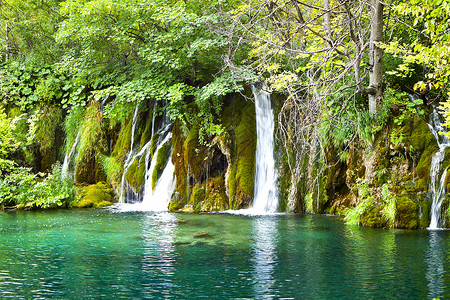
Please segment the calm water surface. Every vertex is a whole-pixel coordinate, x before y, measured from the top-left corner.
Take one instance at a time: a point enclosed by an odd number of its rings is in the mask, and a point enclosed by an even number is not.
[[[346,225],[337,217],[280,215],[276,216],[247,216],[216,214],[197,215],[164,213],[120,212],[113,210],[58,210],[33,212],[0,212],[0,298],[53,298],[57,299],[86,298],[110,298],[189,299],[197,298],[214,299],[290,299],[346,299],[390,298],[403,299],[450,298],[450,276],[447,271],[450,259],[450,231],[413,231],[373,229]]]

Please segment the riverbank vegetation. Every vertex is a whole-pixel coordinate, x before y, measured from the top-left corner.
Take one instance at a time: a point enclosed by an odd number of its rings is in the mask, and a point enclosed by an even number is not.
[[[133,162],[126,171],[124,164],[136,138],[141,152],[152,139],[154,149],[158,140],[150,135],[164,113],[174,122],[172,144],[177,185],[170,208],[192,207],[193,211],[247,207],[253,198],[254,156],[255,141],[248,85],[264,81],[272,94],[276,120],[276,148],[281,206],[285,211],[344,214],[349,222],[372,226],[414,228],[427,227],[431,188],[430,167],[432,155],[437,149],[436,141],[427,124],[431,112],[438,107],[450,124],[449,85],[450,35],[448,25],[450,5],[449,0],[344,2],[340,1],[301,2],[294,0],[266,1],[84,0],[2,0],[0,4],[0,49],[2,61],[0,67],[0,163],[2,194],[0,206],[55,207],[70,206],[75,198],[75,187],[70,179],[59,181],[65,154],[78,188],[105,182],[119,199],[123,172],[136,195],[142,195],[145,169],[142,160]],[[159,168],[151,175],[156,181],[161,172]],[[444,186],[450,188],[450,175]],[[444,200],[443,211],[450,205]],[[138,125],[133,124],[134,111]]]

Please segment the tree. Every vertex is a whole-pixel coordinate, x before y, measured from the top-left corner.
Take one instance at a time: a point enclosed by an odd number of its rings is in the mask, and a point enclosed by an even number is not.
[[[223,23],[230,24],[217,29],[229,40],[226,63],[230,71],[241,74],[253,74],[247,77],[249,81],[255,81],[255,76],[270,83],[272,91],[285,93],[289,96],[281,108],[278,125],[287,152],[294,188],[300,182],[305,182],[304,173],[305,160],[323,156],[317,156],[322,150],[316,150],[332,143],[342,152],[359,136],[370,145],[373,140],[373,135],[370,118],[378,118],[377,113],[383,98],[383,73],[382,62],[383,50],[380,44],[384,39],[384,5],[379,1],[373,0],[368,3],[361,1],[324,1],[322,6],[316,3],[293,0],[279,1],[249,1],[244,3],[237,9],[230,11],[222,11]],[[247,56],[240,59],[236,54],[245,45],[250,48]],[[309,178],[310,185],[317,185],[317,179]],[[290,196],[295,198],[296,191]]]

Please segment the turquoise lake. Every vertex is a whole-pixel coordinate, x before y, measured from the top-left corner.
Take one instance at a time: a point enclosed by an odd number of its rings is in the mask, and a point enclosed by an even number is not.
[[[113,209],[93,209],[89,210],[20,211],[0,212],[0,298],[29,299],[73,299],[77,298],[126,299],[312,299],[403,299],[450,298],[450,275],[447,271],[450,263],[450,231],[415,231],[375,229],[345,225],[342,218],[310,215],[287,215],[251,216],[220,214],[191,214],[124,212]]]

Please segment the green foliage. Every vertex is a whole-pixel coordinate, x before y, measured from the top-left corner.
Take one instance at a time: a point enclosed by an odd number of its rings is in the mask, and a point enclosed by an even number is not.
[[[7,171],[13,167],[13,161],[9,160],[8,157],[10,152],[17,148],[17,144],[13,134],[14,127],[14,123],[8,118],[2,109],[0,109],[0,172]]]
[[[397,13],[413,20],[413,26],[423,29],[425,40],[417,39],[411,43],[407,44],[403,44],[396,41],[389,44],[386,48],[387,51],[403,59],[403,63],[399,68],[400,73],[407,74],[412,71],[412,65],[417,64],[428,67],[430,71],[424,80],[416,83],[416,89],[423,91],[427,89],[438,89],[444,87],[448,82],[450,75],[450,67],[448,63],[450,46],[450,35],[448,30],[449,14],[449,4],[447,0],[432,0],[424,2],[416,0],[400,2],[395,8]]]
[[[100,155],[99,160],[101,166],[103,170],[107,177],[108,182],[109,182],[114,186],[119,186],[121,181],[121,178],[123,170],[123,163],[120,162],[117,158],[113,156],[111,157],[104,155]]]
[[[100,167],[98,163],[99,156],[105,152],[106,145],[104,137],[104,129],[102,121],[103,119],[98,102],[92,101],[84,112],[83,121],[80,126],[80,140],[77,147],[77,154],[75,159],[76,163],[75,174],[75,181],[78,183],[94,183],[101,179],[104,174],[100,172]]]
[[[74,142],[76,138],[79,133],[81,124],[83,123],[84,107],[77,106],[72,109],[66,117],[64,121],[64,130],[66,138],[65,139],[65,153],[69,153]]]
[[[12,172],[0,175],[0,207],[11,206],[18,206],[24,208],[47,208],[66,207],[74,198],[75,190],[72,181],[61,178],[61,165],[54,165],[51,174],[35,174],[31,173],[31,168],[16,167]]]
[[[396,208],[396,199],[391,193],[387,184],[383,184],[382,187],[382,194],[383,208],[381,212],[382,214],[391,226],[394,225],[397,211]]]
[[[372,206],[373,196],[371,190],[370,190],[366,181],[361,179],[357,179],[355,190],[358,196],[361,200],[358,205],[353,208],[349,208],[345,213],[345,219],[347,223],[355,225],[361,225],[361,216]]]
[[[35,118],[32,118],[33,122],[30,127],[31,127],[30,133],[31,133],[30,139],[33,139],[32,135],[34,131],[34,139],[40,146],[41,153],[45,154],[54,147],[55,138],[55,134],[57,127],[61,125],[62,117],[62,111],[59,107],[55,106],[42,105],[39,110],[35,114]]]
[[[396,125],[402,125],[404,120],[410,118],[414,116],[425,116],[425,111],[423,105],[423,100],[419,98],[414,98],[413,96],[409,97],[405,92],[396,92],[390,88],[385,91],[385,101],[391,105],[397,106],[400,110],[400,114],[393,120]]]
[[[28,63],[35,64],[52,63],[55,59],[60,51],[56,43],[53,35],[56,30],[60,17],[58,6],[61,0],[44,0],[40,1],[26,0],[3,0],[0,9],[0,22],[2,30],[7,25],[9,29],[9,45],[1,44],[2,53],[8,52],[9,58],[20,59]]]
[[[89,153],[97,156],[97,150],[100,150],[102,146],[101,142],[103,133],[102,122],[102,115],[97,102],[92,102],[87,108],[84,114],[83,121],[80,126],[80,133],[81,139],[78,148],[78,159],[80,159],[84,156]]]

